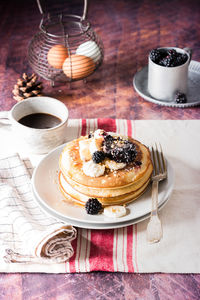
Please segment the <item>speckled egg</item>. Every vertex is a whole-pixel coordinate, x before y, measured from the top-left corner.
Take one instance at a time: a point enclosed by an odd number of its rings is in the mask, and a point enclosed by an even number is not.
[[[76,54],[81,55],[83,55],[92,58],[96,64],[101,58],[101,52],[97,44],[93,41],[87,41],[78,46],[77,51],[76,49]]]
[[[93,72],[95,68],[95,64],[93,60],[87,56],[79,55],[73,54],[75,55],[72,55],[65,60],[63,66],[63,71],[67,77],[71,78],[72,79],[80,79],[88,76]]]
[[[47,56],[48,64],[57,69],[62,69],[63,64],[65,60],[68,56],[68,51],[66,47],[62,45],[54,45],[49,51]]]

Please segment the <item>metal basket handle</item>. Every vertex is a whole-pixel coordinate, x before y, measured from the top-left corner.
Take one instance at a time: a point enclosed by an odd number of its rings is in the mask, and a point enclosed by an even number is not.
[[[88,1],[86,0],[84,0],[83,14],[81,18],[81,20],[85,20],[86,18],[88,6]],[[40,2],[40,0],[37,0],[37,4],[40,12],[42,14],[44,14],[44,12]]]

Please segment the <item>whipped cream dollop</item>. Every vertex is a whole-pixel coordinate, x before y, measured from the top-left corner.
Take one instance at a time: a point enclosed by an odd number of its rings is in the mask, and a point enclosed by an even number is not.
[[[82,168],[85,175],[92,177],[98,177],[103,175],[105,171],[105,165],[101,164],[98,164],[94,163],[91,159],[90,161],[83,163],[83,168]]]
[[[94,133],[94,139],[98,139],[103,137],[103,136],[107,134],[104,130],[100,129],[97,129]]]

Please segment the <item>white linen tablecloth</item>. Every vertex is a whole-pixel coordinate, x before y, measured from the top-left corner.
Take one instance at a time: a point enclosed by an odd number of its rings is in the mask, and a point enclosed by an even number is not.
[[[100,237],[105,239],[106,231],[99,231],[83,229],[78,230],[78,234],[75,247],[75,254],[69,262],[64,264],[55,264],[50,268],[43,264],[6,264],[0,255],[0,272],[48,272],[52,273],[77,272],[87,272],[95,270],[150,273],[155,272],[180,273],[200,273],[200,236],[199,232],[200,224],[200,120],[137,120],[135,121],[115,120],[115,126],[118,132],[126,134],[131,130],[132,136],[145,144],[150,146],[155,142],[160,142],[167,158],[170,162],[175,172],[175,179],[173,192],[169,200],[159,214],[163,225],[163,239],[158,244],[148,244],[146,237],[146,230],[148,219],[133,226],[131,235],[134,246],[130,249],[127,241],[130,236],[129,228],[113,230],[115,246],[109,250],[110,255],[107,266],[105,255],[106,247],[103,248],[105,252],[101,252],[101,246],[98,242]],[[82,132],[80,127],[84,125],[87,132],[106,122],[109,123],[108,119],[99,121],[93,119],[83,122],[76,120],[69,120],[69,126],[66,135],[68,140],[77,136],[78,132]],[[4,141],[3,145],[0,150],[2,155],[12,153],[15,146],[11,143],[11,137],[4,130],[0,128],[0,139]],[[40,158],[35,156],[30,156],[31,162],[37,164]],[[99,268],[97,262],[97,257],[99,254]],[[130,259],[132,264],[134,268],[130,269]],[[107,124],[104,128],[110,128]],[[129,249],[132,252],[130,257]],[[12,147],[8,148],[9,143]],[[112,265],[112,269],[108,266]]]

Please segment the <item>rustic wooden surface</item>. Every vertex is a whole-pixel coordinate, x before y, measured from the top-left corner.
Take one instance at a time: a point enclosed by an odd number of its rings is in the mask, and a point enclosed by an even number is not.
[[[145,101],[134,91],[132,83],[134,74],[141,68],[146,65],[148,52],[153,48],[160,46],[170,46],[189,47],[193,49],[193,59],[200,62],[200,1],[177,0],[153,1],[149,0],[139,1],[128,0],[124,1],[120,0],[101,1],[91,0],[88,12],[88,17],[94,29],[102,39],[105,49],[105,59],[99,70],[88,78],[87,85],[81,81],[72,83],[71,90],[68,84],[57,86],[53,89],[48,82],[44,81],[44,94],[61,99],[68,106],[71,118],[86,118],[103,117],[137,119],[200,119],[200,107],[183,109],[164,107]],[[31,73],[32,71],[28,64],[27,57],[27,50],[29,41],[38,30],[38,26],[41,18],[39,11],[36,5],[36,0],[20,1],[3,0],[0,5],[1,23],[0,28],[1,36],[0,57],[1,61],[0,70],[0,110],[9,110],[15,102],[12,97],[12,89],[18,78],[25,72]],[[70,1],[54,1],[54,5],[49,5],[49,10],[55,10],[82,14],[82,0]],[[53,2],[49,0],[44,2]]]
[[[136,119],[200,119],[200,107],[183,109],[164,107],[147,102],[137,95],[133,88],[132,83],[133,76],[139,69],[147,64],[147,56],[150,49],[160,46],[168,46],[191,47],[193,51],[193,59],[200,62],[200,0],[165,0],[161,1],[143,0],[108,0],[94,0],[90,2],[88,17],[97,33],[101,36],[105,49],[105,59],[103,64],[97,72],[89,78],[87,84],[80,82],[73,83],[71,89],[66,85],[57,86],[53,88],[43,80],[45,94],[62,100],[68,106],[71,118],[87,118],[102,117]],[[0,299],[18,299],[71,299],[100,299],[181,299],[200,299],[200,274],[187,274],[183,275],[177,274],[133,274],[97,272],[85,274],[0,274]],[[34,0],[20,1],[0,0],[0,110],[9,110],[15,103],[12,97],[12,89],[17,79],[23,72],[32,73],[27,61],[27,49],[29,41],[38,30],[39,21],[41,17]],[[82,11],[82,1],[63,0],[48,4],[51,9],[61,9],[67,12],[72,12],[80,15]]]

